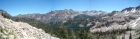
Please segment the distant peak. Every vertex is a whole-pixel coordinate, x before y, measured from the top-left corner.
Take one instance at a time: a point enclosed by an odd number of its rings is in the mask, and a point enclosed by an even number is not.
[[[129,7],[124,9],[120,12],[129,11],[130,11],[136,8],[137,7]]]
[[[6,10],[0,9],[0,11],[4,11]]]
[[[113,11],[110,13],[116,13],[120,11],[118,11]]]
[[[140,5],[136,7],[136,10],[140,10]]]
[[[136,10],[140,10],[140,5],[136,7],[129,7],[122,10],[121,12],[126,11],[130,11],[134,9]]]

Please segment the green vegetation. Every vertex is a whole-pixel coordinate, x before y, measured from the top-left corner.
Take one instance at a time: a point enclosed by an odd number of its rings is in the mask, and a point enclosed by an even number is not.
[[[65,39],[66,39],[70,38],[68,36],[68,32],[65,25],[61,25],[60,30],[61,28],[60,33],[61,31],[61,36]]]
[[[58,28],[61,30],[57,30],[59,31],[52,34],[54,34],[58,37],[62,39],[88,39],[89,38],[88,35],[89,32],[82,28],[83,29],[79,30],[67,29],[65,25],[63,24]]]
[[[97,36],[97,34],[102,35],[118,35],[123,34],[127,31],[130,31],[132,29],[130,28],[128,29],[118,29],[114,30],[114,29],[111,31],[109,31],[103,32],[99,31],[92,34],[96,34]]]
[[[61,39],[117,39],[117,35],[123,34],[125,35],[121,37],[119,38],[125,39],[125,36],[126,31],[129,31],[134,30],[128,27],[125,29],[118,29],[114,30],[114,29],[111,31],[102,32],[102,31],[91,33],[89,32],[89,28],[88,30],[84,28],[78,29],[80,30],[71,29],[67,29],[67,26],[79,26],[79,24],[84,24],[82,25],[87,26],[88,23],[92,21],[93,22],[94,19],[95,21],[99,19],[100,18],[97,18],[91,17],[89,20],[81,18],[82,19],[78,20],[80,19],[68,20],[69,21],[61,25],[61,23],[59,22],[54,23],[52,22],[48,24],[43,23],[37,20],[32,19],[28,18],[16,17],[10,17],[12,16],[7,13],[3,13],[3,11],[1,15],[6,18],[11,19],[18,22],[21,21],[21,22],[25,22],[35,27],[43,29],[45,32],[51,34],[53,36],[55,36]],[[4,30],[5,29],[0,28],[0,32],[2,32],[3,34]],[[131,32],[129,38],[129,39],[133,39],[132,38]],[[3,35],[0,35],[0,39],[3,38],[1,36]],[[9,34],[14,34],[11,32],[9,32]],[[16,36],[14,35],[15,36],[14,39],[16,39]],[[140,35],[140,31],[136,31],[139,32]],[[136,39],[140,39],[140,37],[138,38]],[[93,23],[92,23],[93,25],[92,26],[95,24]],[[105,24],[108,25],[110,24]]]
[[[125,33],[128,31],[129,31],[133,30],[130,28],[126,28],[128,29],[114,29],[116,30],[113,29],[112,31],[108,31],[102,32],[100,31],[92,33],[92,36],[97,36],[96,39],[117,39],[117,36],[123,34],[124,34],[124,36],[122,36],[122,39],[126,39],[123,37],[125,37]],[[94,39],[96,37],[92,38]]]
[[[86,24],[90,21],[85,20],[73,21],[72,20],[66,23],[62,24],[62,25],[58,23],[59,24],[52,24],[54,23],[50,24],[46,24],[41,22],[37,20],[27,18],[23,18],[19,17],[21,18],[16,17],[12,17],[12,20],[17,21],[25,22],[35,27],[43,29],[45,32],[51,34],[53,36],[57,37],[61,39],[117,39],[117,35],[124,34],[125,34],[126,31],[131,31],[132,29],[128,27],[125,29],[120,29],[114,30],[114,29],[111,31],[101,32],[101,31],[93,33],[91,33],[87,30],[84,28],[78,30],[72,29],[67,29],[66,26],[70,25],[75,26],[73,25],[78,26],[80,24],[84,24],[86,27]],[[123,36],[122,39],[126,39],[124,37],[126,36]],[[2,30],[1,31],[2,33]]]
[[[85,27],[88,22],[86,21],[88,20],[83,20],[85,19],[81,20],[69,20],[68,22],[64,23],[64,25],[75,26],[79,26],[79,24],[83,24]]]
[[[19,18],[16,18],[15,21],[19,22]]]
[[[82,19],[78,20],[74,19],[75,20],[69,20],[65,23],[63,23],[64,25],[69,26],[79,26],[79,24],[81,24],[85,26],[88,26],[86,25],[94,19],[96,18],[94,17],[90,17],[92,18]],[[90,26],[92,26],[95,24],[93,23],[94,24]],[[87,20],[88,19],[90,20]]]
[[[1,27],[0,28],[0,33],[4,32],[3,31]],[[0,35],[0,39],[2,39],[2,35]]]
[[[140,39],[140,35],[139,37],[136,39]]]
[[[71,39],[76,39],[76,36],[73,30],[71,30],[71,37],[70,35]]]
[[[11,19],[12,16],[10,14],[2,12],[1,15],[5,18]]]
[[[67,29],[66,26],[68,25],[62,24],[63,25],[53,24],[49,25],[51,24],[45,24],[37,20],[26,18],[21,18],[13,17],[12,21],[13,20],[15,20],[16,22],[16,20],[20,21],[25,22],[35,27],[43,29],[45,32],[51,34],[52,36],[59,37],[61,39],[116,39],[116,36],[121,34],[125,34],[126,31],[131,31],[132,29],[128,27],[126,28],[128,29],[120,29],[114,30],[114,29],[111,31],[101,32],[101,31],[93,33],[91,33],[87,30],[84,28],[83,28],[79,30],[71,29]],[[126,36],[122,37],[123,38]]]
[[[125,39],[125,37],[122,37],[122,39]]]
[[[112,39],[116,39],[118,38],[114,35],[113,34]]]
[[[51,33],[53,33],[53,31],[57,31],[58,30],[58,26],[60,25],[51,25],[43,23],[37,20],[26,18],[14,17],[13,16],[12,20],[17,21],[25,22],[35,27],[40,28],[44,30],[46,31],[44,32]],[[51,31],[52,32],[50,32],[50,31]]]
[[[123,32],[124,36],[122,36],[122,39],[125,39],[125,32],[124,34]]]
[[[132,36],[130,32],[129,39],[132,39]]]

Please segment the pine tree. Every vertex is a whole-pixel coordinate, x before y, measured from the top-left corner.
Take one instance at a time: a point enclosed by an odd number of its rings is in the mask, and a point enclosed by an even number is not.
[[[126,38],[122,36],[122,39],[124,39]]]
[[[79,37],[82,39],[86,39],[88,35],[86,30],[83,28],[80,30]]]
[[[112,39],[117,39],[116,36],[115,37],[113,34]]]
[[[19,18],[16,18],[15,21],[19,22]]]
[[[71,30],[71,33],[72,39],[76,39],[76,38],[75,34],[73,30]]]
[[[126,30],[129,30],[129,26],[127,26]]]
[[[6,13],[2,13],[5,11],[2,11],[1,15],[5,18],[11,19],[10,18],[12,17],[8,14]]]
[[[98,34],[97,39],[99,39],[100,38]]]
[[[140,35],[139,37],[136,39],[140,39]]]
[[[124,38],[122,35],[122,39],[125,39],[125,32],[124,34]]]
[[[63,38],[68,39],[69,39],[68,36],[69,38],[68,33],[68,32],[65,25],[63,23],[60,27],[61,29],[60,33],[61,33]]]
[[[132,38],[131,32],[129,38],[129,39],[133,39]]]

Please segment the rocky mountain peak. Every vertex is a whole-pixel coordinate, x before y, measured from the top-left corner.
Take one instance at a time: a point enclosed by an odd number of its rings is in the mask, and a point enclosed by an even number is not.
[[[140,5],[136,7],[129,7],[122,10],[121,12],[130,12],[128,11],[134,12],[132,11],[140,10]]]
[[[136,7],[129,7],[124,9],[123,8],[122,13],[124,11],[128,11],[135,10]]]
[[[118,13],[120,11],[113,11],[110,13]]]
[[[136,10],[140,10],[140,5],[136,7]]]
[[[120,12],[121,11],[112,11],[109,15],[112,14],[111,15],[111,16],[106,15],[108,16],[101,17],[98,19],[94,19],[96,20],[92,22],[96,25],[93,26],[93,28],[90,29],[94,31],[94,29],[95,27],[95,31],[97,29],[98,30],[102,30],[100,31],[104,30],[102,31],[109,30],[122,28],[121,29],[128,27],[128,26],[135,29],[140,29],[137,27],[140,27],[139,25],[140,21],[139,23],[140,19],[140,10],[137,10],[135,9],[139,7],[129,7],[124,9]],[[112,16],[112,15],[113,15],[114,16]],[[91,23],[91,22],[90,21],[90,23]],[[117,27],[116,28],[116,26],[117,26]]]
[[[66,9],[62,10],[57,10],[51,11],[45,14],[32,14],[28,15],[28,14],[23,15],[19,15],[15,17],[24,17],[33,19],[40,20],[45,23],[50,23],[51,22],[56,23],[57,22],[62,23],[60,22],[66,21],[71,19],[79,19],[77,17],[81,16],[79,17],[83,16],[81,17],[86,16],[101,16],[105,14],[107,14],[107,12],[99,11],[93,10],[95,11],[75,11],[71,9]],[[75,17],[76,17],[77,18],[75,18]]]

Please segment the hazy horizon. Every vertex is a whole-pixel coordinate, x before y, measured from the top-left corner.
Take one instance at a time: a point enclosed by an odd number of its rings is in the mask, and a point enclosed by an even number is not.
[[[12,14],[10,15],[15,16],[19,14],[38,13],[44,14],[51,11],[57,10],[72,9],[78,11],[84,11],[88,10],[88,11],[92,10],[96,10],[99,11],[100,10],[110,12],[114,10],[120,11],[125,8],[130,7],[135,7],[139,5],[140,5],[140,1],[139,3],[140,0],[0,0],[0,6],[1,4],[0,9],[6,10],[9,14]]]

